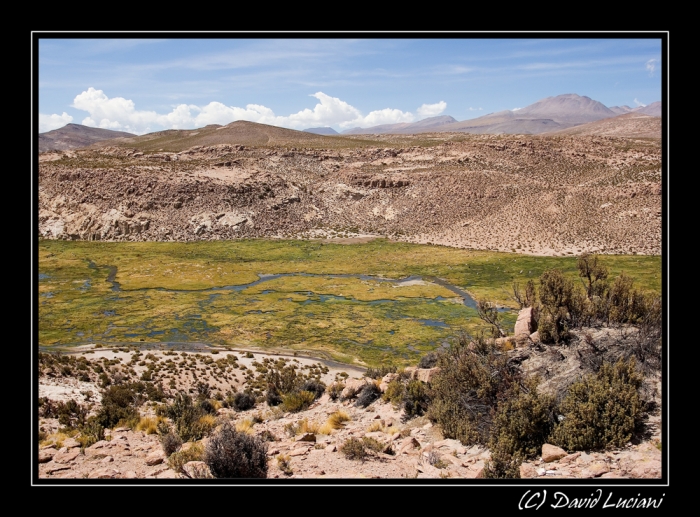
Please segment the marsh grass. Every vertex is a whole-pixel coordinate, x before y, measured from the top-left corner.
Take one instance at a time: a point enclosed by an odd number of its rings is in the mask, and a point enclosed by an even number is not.
[[[359,359],[371,367],[384,364],[409,365],[460,330],[475,333],[482,325],[475,310],[456,302],[454,293],[436,284],[398,287],[379,278],[404,278],[411,275],[442,278],[470,292],[473,297],[515,308],[511,287],[514,280],[524,285],[531,279],[537,280],[544,270],[556,268],[578,283],[576,257],[543,257],[391,242],[381,239],[351,246],[313,241],[256,240],[192,242],[194,243],[39,241],[39,270],[49,276],[39,282],[39,341],[42,346],[93,342],[98,343],[159,342],[170,339],[209,342],[216,345],[251,345],[263,348],[315,350],[347,363]],[[603,256],[612,277],[624,271],[640,290],[660,292],[661,278],[660,256]],[[367,274],[377,279],[294,276],[282,277],[238,291],[215,288],[256,282],[259,273]],[[115,292],[106,280],[110,266],[115,266],[122,291]],[[504,313],[504,328],[511,332],[517,313]],[[443,321],[446,327],[428,326],[419,320]]]

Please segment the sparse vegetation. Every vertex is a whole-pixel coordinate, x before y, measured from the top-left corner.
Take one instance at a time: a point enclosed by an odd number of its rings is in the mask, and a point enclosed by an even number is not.
[[[267,443],[260,439],[237,431],[229,423],[225,423],[210,439],[207,443],[204,460],[207,464],[216,478],[265,478],[267,474]]]

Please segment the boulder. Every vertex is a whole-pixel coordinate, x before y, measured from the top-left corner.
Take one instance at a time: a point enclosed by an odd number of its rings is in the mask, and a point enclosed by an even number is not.
[[[559,447],[549,444],[544,444],[542,447],[542,460],[545,462],[550,462],[558,460],[567,456],[567,452],[563,449]]]
[[[532,332],[532,307],[527,307],[520,310],[514,328],[514,335],[516,343],[521,346],[527,343]]]

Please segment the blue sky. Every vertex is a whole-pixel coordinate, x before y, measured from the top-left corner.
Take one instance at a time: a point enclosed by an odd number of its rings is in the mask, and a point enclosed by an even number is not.
[[[227,39],[194,38],[164,39],[150,33],[147,38],[65,39],[66,34],[56,33],[39,40],[39,132],[56,129],[70,122],[140,134],[167,129],[191,129],[213,123],[224,124],[241,119],[298,129],[328,125],[338,131],[387,123],[418,121],[429,116],[450,115],[460,121],[499,111],[521,108],[547,97],[570,93],[587,96],[608,106],[636,106],[661,100],[661,40],[657,38],[576,38],[571,34],[559,39],[528,34],[502,39],[476,37],[442,38],[435,34],[398,39],[370,37],[328,39],[295,37],[283,39],[266,37],[246,38],[233,34]]]

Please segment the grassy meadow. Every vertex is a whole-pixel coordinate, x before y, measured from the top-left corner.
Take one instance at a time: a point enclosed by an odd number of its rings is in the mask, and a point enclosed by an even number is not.
[[[384,239],[349,245],[316,241],[261,240],[170,242],[124,242],[39,241],[39,298],[39,346],[58,348],[87,343],[120,344],[143,342],[200,342],[225,346],[308,352],[346,362],[359,361],[369,366],[414,364],[421,355],[448,342],[462,330],[473,332],[484,326],[475,312],[450,290],[428,280],[438,277],[480,299],[487,299],[505,307],[517,308],[511,294],[513,280],[523,285],[547,269],[557,268],[577,279],[576,257],[543,257],[392,242]],[[634,279],[636,288],[661,292],[661,258],[657,256],[602,256],[613,278],[623,271]],[[517,311],[502,312],[506,328],[512,331]],[[382,281],[421,275],[425,283]],[[257,283],[261,275],[287,275]],[[373,278],[335,277],[327,275],[368,275]]]

